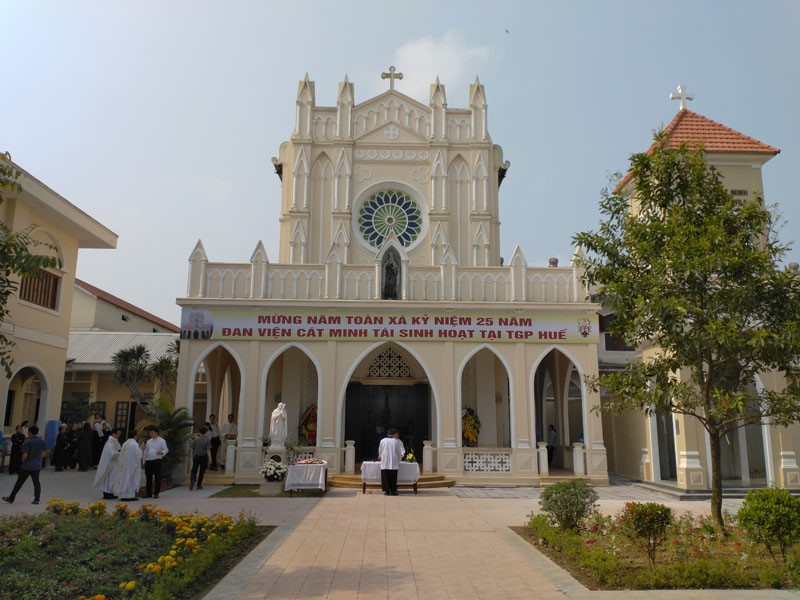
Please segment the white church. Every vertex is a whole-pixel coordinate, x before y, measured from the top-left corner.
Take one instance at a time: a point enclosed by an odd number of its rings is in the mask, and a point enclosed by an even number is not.
[[[272,412],[280,401],[286,405],[290,438],[299,453],[328,461],[328,475],[357,474],[359,462],[376,458],[379,441],[391,426],[420,460],[423,473],[436,473],[459,483],[541,485],[554,475],[587,477],[593,484],[608,484],[610,472],[641,479],[675,481],[680,487],[706,489],[708,465],[701,433],[683,423],[667,426],[641,414],[616,417],[598,411],[602,397],[586,387],[583,379],[636,356],[630,349],[612,346],[601,330],[601,306],[588,302],[580,270],[571,265],[529,265],[518,246],[506,263],[500,258],[499,191],[511,165],[488,133],[486,92],[477,78],[470,88],[467,108],[449,108],[444,86],[436,79],[426,105],[394,89],[401,75],[392,67],[383,75],[389,90],[358,104],[347,76],[339,85],[336,106],[316,105],[314,82],[307,77],[298,86],[294,129],[272,162],[281,185],[280,256],[270,258],[259,240],[246,263],[210,261],[200,241],[190,255],[187,297],[177,299],[182,311],[178,405],[187,407],[200,424],[211,413],[236,416],[238,438],[228,451],[227,467],[238,483],[259,481]],[[670,125],[676,135],[701,120],[708,132],[755,143],[722,155],[721,165],[743,165],[738,187],[762,191],[760,167],[778,151],[683,108]],[[771,435],[767,424],[764,433],[741,438],[745,449],[760,442],[763,472],[737,471],[743,480],[752,476],[796,487],[798,433]],[[550,460],[546,449],[550,424],[558,433],[557,448]],[[677,438],[681,424],[693,438]]]

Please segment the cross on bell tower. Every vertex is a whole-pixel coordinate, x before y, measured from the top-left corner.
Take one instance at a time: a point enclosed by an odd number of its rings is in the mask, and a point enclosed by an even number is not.
[[[669,98],[671,100],[679,100],[679,110],[683,110],[685,107],[685,102],[690,101],[694,99],[694,94],[690,92],[686,91],[686,86],[683,84],[679,84],[677,87],[677,93],[675,92],[670,93]]]
[[[388,72],[381,73],[381,79],[390,79],[390,91],[394,91],[394,79],[403,80],[403,73],[396,73],[396,69],[395,66],[390,66]]]

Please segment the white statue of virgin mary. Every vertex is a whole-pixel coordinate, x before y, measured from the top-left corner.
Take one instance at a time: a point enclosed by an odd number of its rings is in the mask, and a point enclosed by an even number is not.
[[[284,448],[287,435],[287,414],[284,403],[281,401],[273,411],[271,416],[270,433],[270,448]]]

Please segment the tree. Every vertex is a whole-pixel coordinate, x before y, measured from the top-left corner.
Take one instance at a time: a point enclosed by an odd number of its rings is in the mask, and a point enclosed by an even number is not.
[[[114,377],[114,382],[128,387],[135,402],[146,413],[148,408],[143,404],[144,396],[139,390],[140,385],[150,380],[150,352],[142,343],[134,346],[120,350],[112,356],[112,364],[115,370]]]
[[[10,315],[7,306],[9,298],[17,292],[20,278],[38,277],[43,269],[57,266],[57,260],[53,256],[33,254],[30,249],[37,246],[51,247],[32,238],[33,225],[20,231],[14,231],[4,221],[0,221],[0,323],[5,323]],[[21,172],[11,161],[8,152],[0,154],[0,205],[5,200],[4,193],[19,193],[23,190],[18,182]],[[3,369],[7,378],[12,378],[13,357],[12,352],[14,344],[5,334],[0,331],[0,365]]]
[[[166,394],[174,404],[174,397],[171,388],[177,380],[178,367],[176,359],[172,356],[166,355],[157,359],[150,364],[148,368],[148,374],[156,384],[156,394]]]
[[[584,281],[593,291],[591,298],[608,306],[616,315],[610,330],[632,345],[652,344],[652,360],[630,363],[624,371],[605,375],[590,382],[596,390],[602,385],[616,399],[603,407],[616,413],[628,409],[681,414],[697,419],[709,436],[711,453],[711,506],[713,519],[722,526],[721,438],[739,427],[767,419],[772,425],[787,425],[800,419],[800,388],[798,384],[798,361],[800,357],[800,278],[796,270],[779,267],[788,247],[778,243],[773,217],[759,198],[740,202],[723,187],[719,174],[707,164],[702,148],[684,145],[671,149],[666,135],[658,132],[650,152],[631,156],[632,201],[619,190],[602,193],[600,230],[578,233],[573,239],[586,253],[578,262],[585,270]],[[757,374],[775,370],[786,374],[785,389],[757,391],[754,382]]]

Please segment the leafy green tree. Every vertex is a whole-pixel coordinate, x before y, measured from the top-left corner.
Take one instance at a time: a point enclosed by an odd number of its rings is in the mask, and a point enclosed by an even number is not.
[[[181,407],[176,409],[168,397],[161,395],[156,398],[152,406],[151,417],[154,424],[158,425],[161,437],[165,440],[169,451],[164,460],[163,474],[165,478],[171,479],[173,473],[182,468],[189,449],[189,444],[194,424],[192,417],[187,408]]]
[[[709,435],[711,454],[712,518],[722,526],[721,438],[739,427],[767,418],[771,424],[786,425],[800,419],[800,388],[797,383],[800,360],[800,279],[796,270],[779,267],[788,247],[778,242],[773,217],[760,198],[743,202],[734,198],[724,187],[717,171],[709,167],[702,148],[670,147],[666,134],[658,133],[651,151],[631,156],[632,199],[617,190],[604,192],[600,207],[603,216],[598,231],[581,232],[573,238],[586,252],[579,262],[585,269],[584,280],[593,291],[593,299],[606,305],[616,314],[610,329],[631,345],[651,344],[654,350],[652,360],[629,363],[625,370],[590,381],[596,390],[601,384],[616,399],[603,407],[616,413],[629,409],[680,414],[696,418]],[[785,373],[787,386],[781,391],[756,391],[754,377],[769,370]]]
[[[144,403],[144,396],[139,388],[140,385],[150,380],[150,352],[142,343],[134,346],[120,350],[112,356],[112,364],[115,370],[114,377],[114,382],[128,387],[134,400],[143,411],[147,413],[147,408]]]
[[[172,386],[177,382],[177,360],[172,356],[166,355],[157,359],[150,364],[148,368],[148,376],[155,382],[157,393],[162,394],[166,394],[174,404],[174,396],[172,392]]]
[[[0,323],[4,323],[10,316],[7,306],[9,298],[18,291],[19,279],[39,276],[41,269],[57,266],[57,260],[53,256],[33,254],[30,249],[37,246],[51,247],[32,238],[32,232],[35,226],[31,226],[20,231],[15,231],[0,219]],[[4,201],[6,193],[19,193],[23,190],[18,182],[21,172],[11,161],[9,153],[0,153],[0,205]],[[0,331],[0,365],[9,379],[12,377],[13,355],[12,357],[13,341]]]

